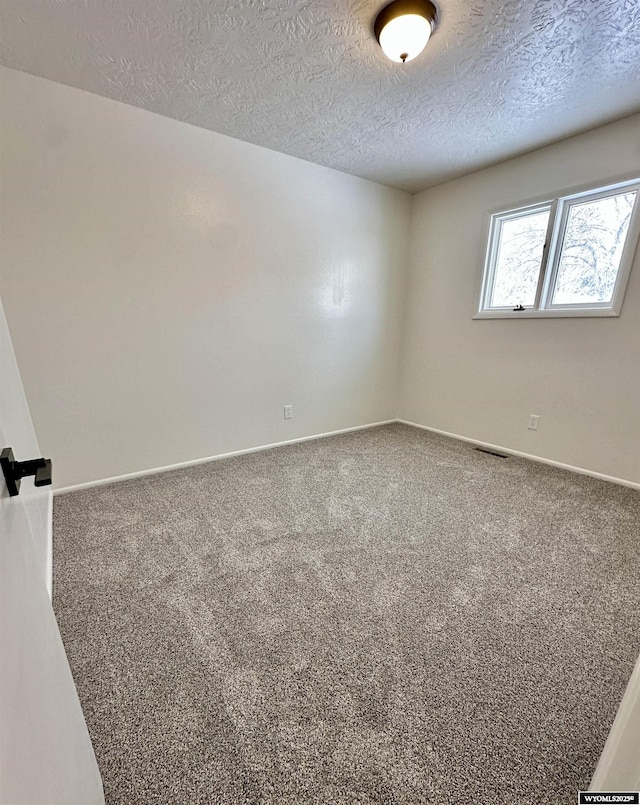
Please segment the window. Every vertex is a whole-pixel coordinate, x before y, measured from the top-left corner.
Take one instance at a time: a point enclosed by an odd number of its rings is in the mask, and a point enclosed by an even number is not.
[[[640,178],[493,214],[491,218],[478,318],[554,316],[619,316],[640,228]]]

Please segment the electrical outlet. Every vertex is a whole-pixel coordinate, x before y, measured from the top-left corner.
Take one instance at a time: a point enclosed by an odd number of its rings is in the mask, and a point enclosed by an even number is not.
[[[284,409],[284,418],[285,420],[292,419],[293,417],[293,406],[291,405],[285,405],[283,411]]]
[[[533,415],[529,415],[528,429],[532,430],[537,431],[539,426],[540,416],[531,414]]]

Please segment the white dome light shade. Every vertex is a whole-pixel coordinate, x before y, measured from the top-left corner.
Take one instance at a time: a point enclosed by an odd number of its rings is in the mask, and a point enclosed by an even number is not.
[[[398,62],[410,61],[421,53],[426,45],[431,34],[431,26],[426,18],[413,14],[398,17],[389,22],[381,31],[379,40],[381,48],[387,57],[393,61]]]
[[[396,0],[381,10],[374,24],[375,34],[384,53],[391,60],[398,63],[412,60],[421,53],[426,45],[435,26],[437,12],[435,6],[428,0]]]

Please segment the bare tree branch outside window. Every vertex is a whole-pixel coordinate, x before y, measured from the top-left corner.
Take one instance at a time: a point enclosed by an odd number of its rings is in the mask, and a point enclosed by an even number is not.
[[[606,302],[611,300],[636,194],[633,192],[572,205],[568,217],[553,297],[553,304],[568,304]]]

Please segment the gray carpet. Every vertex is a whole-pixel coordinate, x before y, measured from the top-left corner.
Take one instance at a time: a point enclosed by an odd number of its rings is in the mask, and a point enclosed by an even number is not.
[[[60,496],[55,499],[55,608],[103,776],[108,803],[192,805],[379,803],[574,804],[577,789],[587,787],[640,647],[640,495],[634,491],[515,458],[501,459],[475,451],[473,446],[400,425],[391,425]]]

